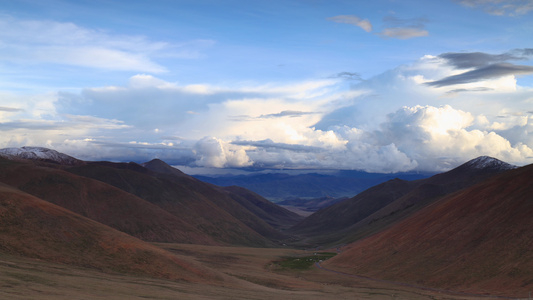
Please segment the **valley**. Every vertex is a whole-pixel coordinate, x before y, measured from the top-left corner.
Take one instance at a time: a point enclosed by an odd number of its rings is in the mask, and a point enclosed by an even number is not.
[[[435,292],[359,278],[356,279],[320,270],[314,267],[303,271],[277,271],[271,267],[273,262],[287,256],[309,255],[309,252],[289,249],[271,249],[236,247],[225,247],[177,244],[157,244],[157,246],[191,257],[226,275],[223,282],[203,283],[191,283],[159,279],[151,277],[126,275],[118,273],[103,273],[96,270],[3,254],[0,260],[0,299],[41,299],[45,300],[80,299],[221,299],[302,299],[413,299],[417,300],[434,299],[464,300],[487,299],[487,297],[465,296]]]
[[[353,299],[447,299],[526,298],[533,287],[533,218],[533,165],[517,167],[490,157],[479,157],[446,172],[416,180],[392,179],[372,187],[352,197],[333,202],[305,218],[267,200],[255,192],[236,186],[222,187],[200,181],[156,159],[146,163],[85,162],[43,147],[0,152],[0,298],[15,299]]]

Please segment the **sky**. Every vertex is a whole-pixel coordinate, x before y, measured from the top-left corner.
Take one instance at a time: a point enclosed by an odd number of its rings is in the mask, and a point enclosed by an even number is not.
[[[419,1],[401,0],[350,1],[334,0],[281,1],[135,0],[122,1],[102,0],[0,0],[0,148],[31,146],[47,147],[81,159],[142,162],[157,158],[189,169],[350,170],[385,173],[415,171],[445,171],[478,156],[487,155],[518,165],[533,164],[533,0],[451,0]]]

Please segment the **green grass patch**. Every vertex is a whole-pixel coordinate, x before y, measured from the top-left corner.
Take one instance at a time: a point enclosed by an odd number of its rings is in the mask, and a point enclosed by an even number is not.
[[[291,270],[304,270],[308,269],[312,266],[317,262],[324,261],[336,255],[336,253],[328,252],[319,252],[314,255],[293,257],[284,257],[282,260],[274,262],[280,269]]]

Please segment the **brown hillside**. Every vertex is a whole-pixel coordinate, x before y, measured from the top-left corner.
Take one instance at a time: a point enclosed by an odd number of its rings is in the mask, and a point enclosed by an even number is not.
[[[195,228],[183,220],[173,215],[157,206],[142,199],[112,186],[96,180],[75,175],[57,168],[56,166],[48,167],[41,162],[36,166],[33,161],[17,162],[11,161],[0,158],[0,181],[37,197],[65,208],[84,216],[146,241],[216,244],[208,235]]]
[[[407,181],[399,179],[394,179],[368,189],[350,199],[345,200],[318,211],[290,229],[291,233],[302,236],[307,243],[314,243],[319,245],[349,243],[368,236],[380,231],[431,203],[439,198],[482,181],[495,175],[514,167],[496,159],[484,156],[474,159],[450,171],[435,175],[429,178],[413,181]]]
[[[385,231],[350,245],[349,249],[324,264],[331,268],[355,274],[437,288],[481,294],[502,295],[516,297],[526,297],[533,287],[533,165],[503,173],[476,185],[443,198],[419,211]]]
[[[156,205],[171,214],[221,243],[237,245],[256,246],[274,246],[273,240],[277,240],[284,237],[281,233],[273,228],[260,218],[255,215],[226,194],[215,187],[179,172],[179,174],[154,172],[137,164],[98,162],[67,169],[72,173],[82,176],[92,178],[107,183]]]
[[[0,252],[13,254],[55,262],[69,264],[96,269],[107,272],[115,272],[194,282],[216,282],[220,280],[214,271],[190,261],[186,258],[168,252],[94,221],[76,214],[68,210],[0,183]]]
[[[221,187],[205,183],[211,189],[215,189],[233,199],[255,215],[260,218],[271,226],[277,229],[290,227],[291,226],[302,220],[302,217],[280,206],[275,204],[259,195],[251,191],[244,188],[235,186],[225,187]],[[189,180],[197,182],[199,181],[193,178],[188,175],[158,159],[155,159],[141,165],[156,173],[171,175],[184,181]]]
[[[280,206],[245,188],[234,186],[228,187],[219,187],[220,190],[226,193],[230,197],[245,207],[254,214],[266,222],[271,226],[277,229],[285,229],[294,225],[303,219],[303,217]]]

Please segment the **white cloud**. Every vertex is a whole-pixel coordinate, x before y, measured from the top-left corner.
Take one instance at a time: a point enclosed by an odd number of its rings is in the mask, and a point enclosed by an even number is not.
[[[238,147],[213,137],[205,137],[197,142],[194,147],[194,152],[198,158],[195,164],[201,167],[213,167],[217,168],[232,167],[243,167],[250,166],[252,163],[250,159],[242,147]]]
[[[406,107],[390,115],[387,122],[381,125],[384,143],[394,142],[398,148],[417,160],[420,168],[428,170],[436,167],[444,169],[448,166],[435,162],[435,158],[442,157],[457,163],[482,155],[488,155],[512,162],[526,161],[533,155],[533,151],[529,146],[519,143],[513,146],[507,139],[493,131],[486,131],[472,128],[475,119],[470,113],[455,109],[447,105],[442,107],[423,106]]]
[[[531,104],[531,88],[517,86],[515,78],[507,76],[463,84],[462,91],[453,86],[431,87],[425,83],[461,73],[439,56],[426,56],[410,65],[404,65],[354,85],[349,89],[342,79],[315,80],[290,83],[237,84],[221,86],[202,84],[184,85],[143,74],[133,76],[127,85],[85,89],[81,94],[66,93],[0,100],[1,146],[50,145],[80,158],[146,161],[156,157],[184,165],[221,168],[253,166],[275,168],[358,169],[375,172],[395,172],[415,169],[441,171],[480,155],[490,155],[514,163],[522,164],[532,162],[533,151]]]

